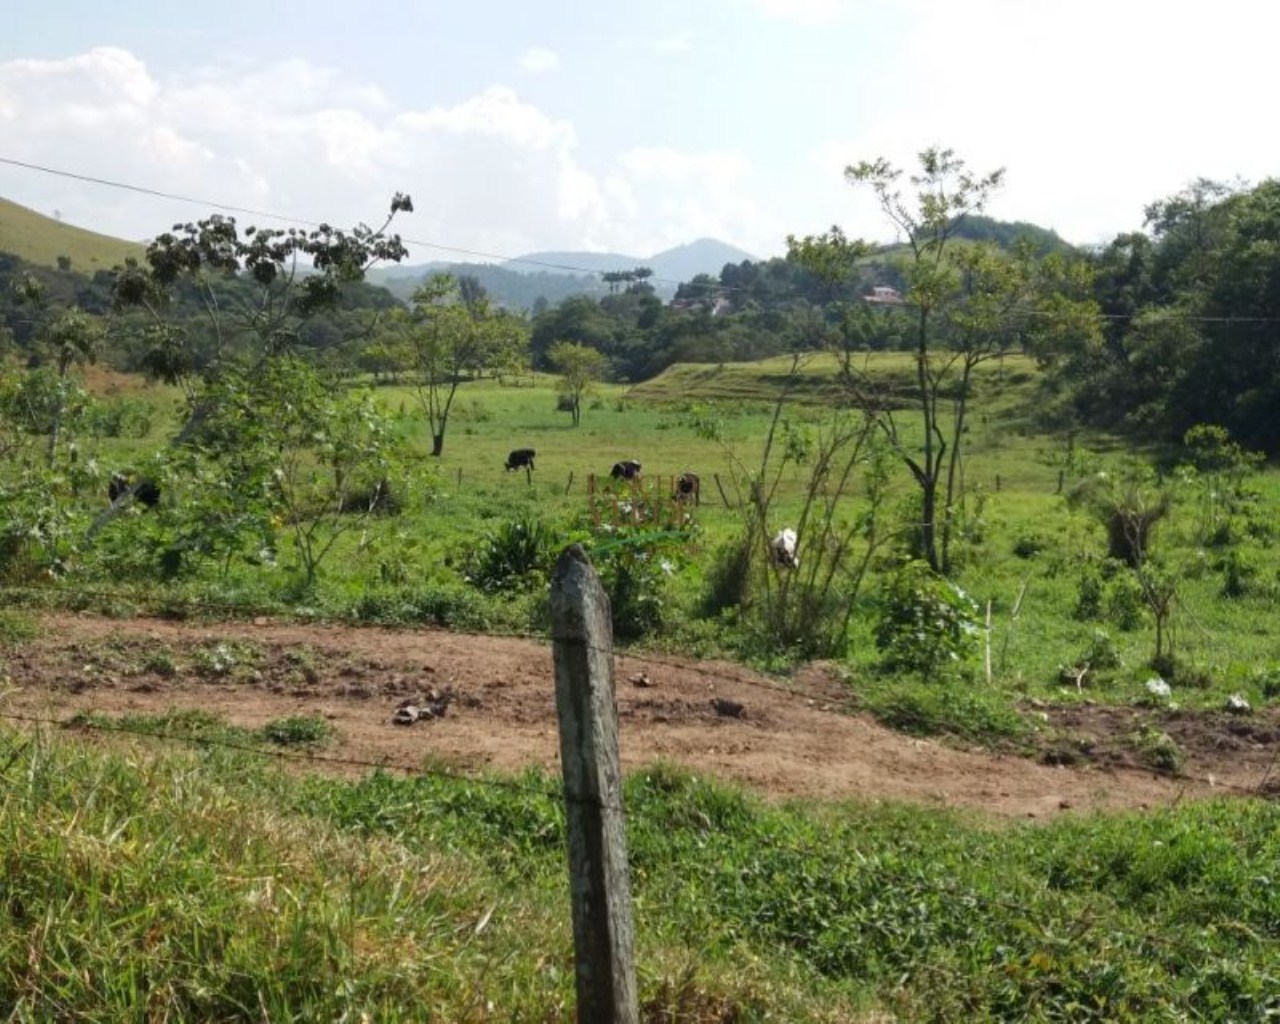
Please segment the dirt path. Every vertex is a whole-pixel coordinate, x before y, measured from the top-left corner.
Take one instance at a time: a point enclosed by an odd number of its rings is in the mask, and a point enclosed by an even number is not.
[[[0,712],[65,717],[77,711],[150,714],[199,707],[251,728],[290,714],[321,714],[332,722],[338,738],[326,754],[411,768],[428,759],[460,768],[511,771],[530,765],[555,766],[558,756],[550,648],[534,641],[441,632],[306,626],[276,623],[197,625],[156,620],[116,620],[51,614],[37,639],[0,652]],[[733,664],[625,655],[616,662],[623,762],[629,769],[663,759],[752,787],[770,796],[902,800],[937,806],[968,807],[1003,816],[1048,817],[1064,812],[1145,807],[1257,785],[1280,750],[1280,716],[1181,716],[1161,722],[1184,750],[1188,779],[1170,779],[1139,768],[1120,740],[1134,730],[1140,711],[1107,708],[1043,709],[1058,738],[1044,742],[1047,764],[1027,757],[966,750],[898,734],[834,706],[847,701],[849,692],[817,667],[784,684]],[[434,694],[449,698],[445,716],[405,727],[390,722],[401,702]],[[718,697],[742,704],[741,717],[722,715],[711,703]]]

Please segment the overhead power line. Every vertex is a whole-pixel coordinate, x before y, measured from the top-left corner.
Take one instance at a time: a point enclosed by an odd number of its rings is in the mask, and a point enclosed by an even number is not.
[[[184,195],[28,162],[0,155],[0,163],[45,174],[128,191],[138,194],[255,217],[263,217],[312,228],[320,227],[321,222],[293,216]],[[542,268],[598,277],[602,277],[606,271],[449,245],[428,240],[414,238],[401,234],[403,242],[445,252],[490,260],[525,264]],[[677,285],[684,283],[669,279],[652,278],[648,280]]]
[[[261,217],[312,228],[319,228],[324,222],[185,195],[47,166],[0,155],[0,163],[49,175],[127,191],[142,195],[255,217]],[[408,236],[401,233],[400,238],[406,243],[448,253],[492,261],[520,264],[603,279],[609,271],[472,249]],[[1164,315],[1186,322],[1199,323],[1244,323],[1267,324],[1280,323],[1280,317],[1238,316],[1232,315],[1210,316],[1165,309]],[[1099,313],[1093,315],[1100,320],[1125,321],[1135,319],[1138,313]],[[750,291],[742,286],[716,283],[716,293],[733,293]],[[1026,315],[1042,319],[1058,318],[1060,314],[1046,310],[1031,310]],[[679,287],[689,282],[652,276],[647,281]]]

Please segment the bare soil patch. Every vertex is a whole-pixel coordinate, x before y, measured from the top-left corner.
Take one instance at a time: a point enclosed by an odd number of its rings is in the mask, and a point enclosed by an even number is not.
[[[768,796],[906,801],[1036,819],[1102,809],[1140,808],[1252,789],[1267,775],[1280,749],[1280,718],[1274,710],[1249,716],[1166,714],[1138,709],[1091,706],[1034,708],[1050,725],[1033,756],[968,749],[898,734],[847,710],[850,692],[819,665],[782,682],[733,664],[625,654],[615,660],[623,763],[629,770],[661,759],[747,786]],[[428,762],[469,770],[515,771],[532,765],[553,769],[559,759],[550,645],[532,641],[430,630],[392,630],[274,623],[193,624],[150,619],[120,620],[61,614],[43,617],[40,637],[0,652],[0,712],[65,719],[76,712],[161,714],[171,709],[203,709],[251,729],[287,715],[318,714],[330,720],[338,736],[325,755],[412,770]],[[1168,733],[1183,751],[1185,776],[1173,778],[1146,768],[1131,739],[1144,723]],[[391,721],[402,702],[448,696],[445,715],[402,727]]]

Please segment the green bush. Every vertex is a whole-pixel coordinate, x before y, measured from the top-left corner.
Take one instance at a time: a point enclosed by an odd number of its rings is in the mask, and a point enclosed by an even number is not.
[[[333,733],[332,726],[323,718],[312,715],[294,715],[268,722],[260,731],[261,738],[269,742],[283,746],[320,744],[330,739]]]
[[[483,540],[466,575],[467,581],[483,591],[491,593],[512,587],[534,586],[545,582],[558,537],[541,519],[527,515],[503,523]]]
[[[926,563],[915,560],[906,563],[886,584],[874,639],[885,668],[929,676],[963,665],[975,655],[981,634],[978,606],[964,591],[948,580],[933,573]]]

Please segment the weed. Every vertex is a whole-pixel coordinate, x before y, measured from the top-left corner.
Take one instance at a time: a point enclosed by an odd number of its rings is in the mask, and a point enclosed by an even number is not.
[[[192,653],[192,660],[197,673],[207,677],[222,678],[231,676],[239,669],[253,668],[261,658],[261,652],[257,645],[247,641],[221,640],[203,644],[195,648]]]
[[[143,670],[165,678],[170,678],[178,674],[178,665],[168,651],[161,650],[148,652],[142,664]]]
[[[1182,773],[1184,763],[1183,753],[1177,743],[1169,734],[1150,723],[1144,723],[1130,735],[1129,741],[1144,762],[1160,771],[1176,774]]]
[[[318,716],[296,715],[271,721],[262,727],[260,734],[264,740],[281,746],[310,745],[322,744],[333,737],[333,728],[327,720]]]
[[[15,609],[0,609],[0,644],[9,645],[21,644],[34,639],[39,633],[37,622],[35,618],[29,614]]]

